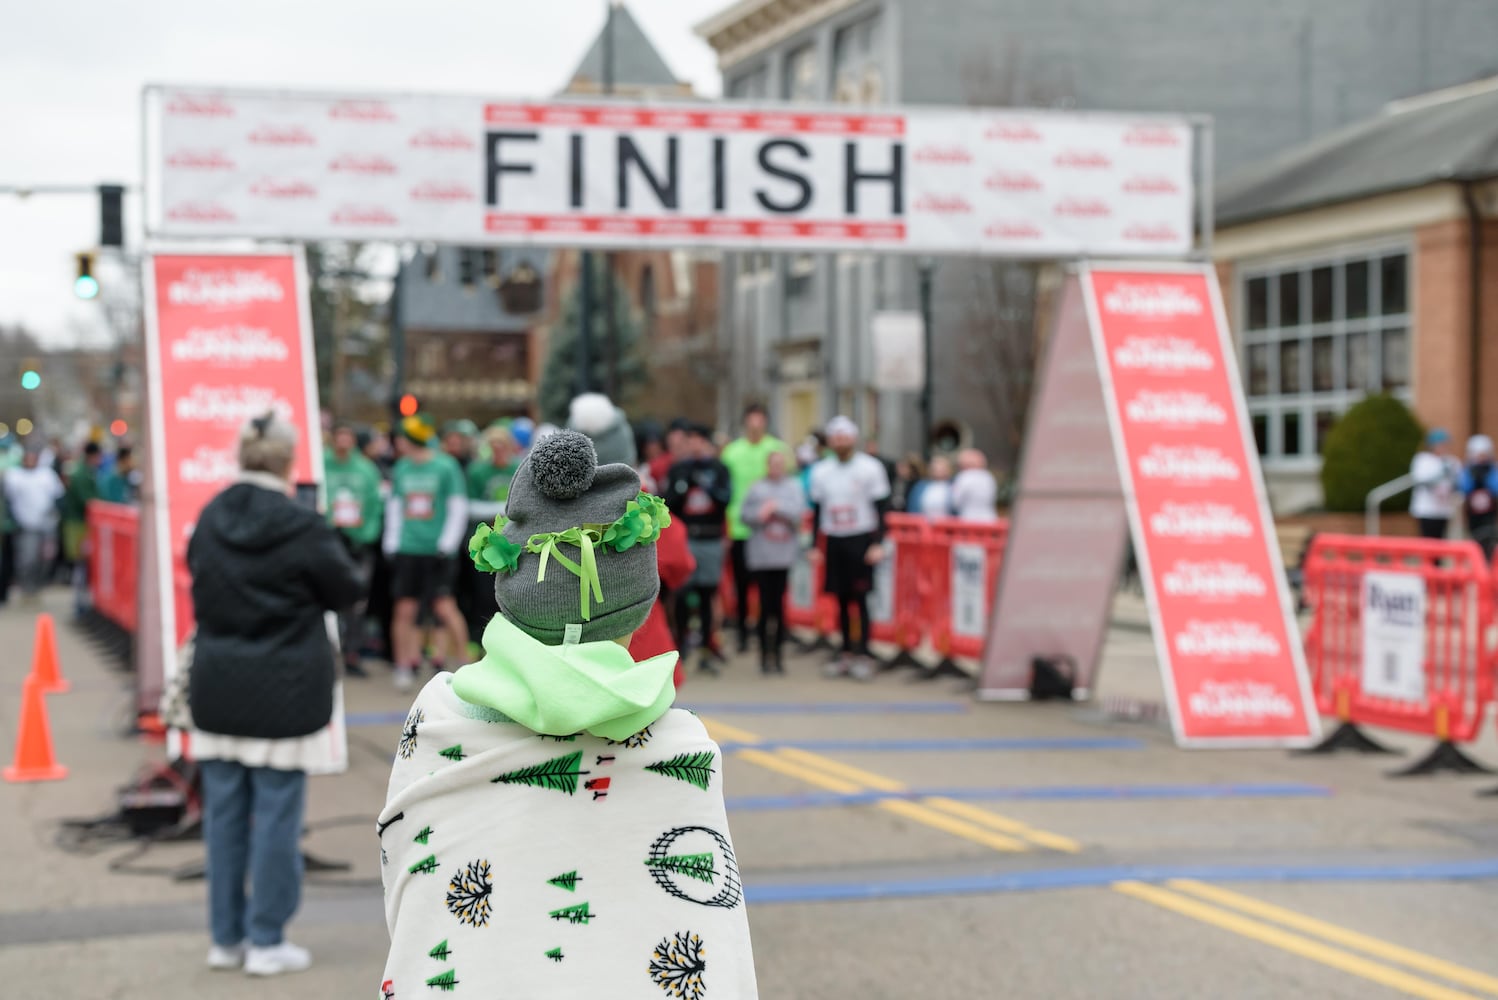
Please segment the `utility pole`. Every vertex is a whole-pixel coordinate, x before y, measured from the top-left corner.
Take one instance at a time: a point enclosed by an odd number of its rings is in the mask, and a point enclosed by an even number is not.
[[[615,299],[615,255],[610,251],[605,254],[604,290],[603,294],[606,326],[607,388],[609,397],[617,403],[620,390],[619,381],[619,358],[620,350]],[[606,0],[606,18],[603,39],[603,72],[602,89],[605,96],[612,96],[614,92],[615,62],[614,30],[615,0]]]
[[[933,322],[933,294],[932,289],[935,260],[929,257],[921,257],[918,264],[920,310],[923,326],[923,346],[924,362],[923,385],[920,401],[922,433],[921,453],[929,459],[931,452],[932,431],[934,423]]]

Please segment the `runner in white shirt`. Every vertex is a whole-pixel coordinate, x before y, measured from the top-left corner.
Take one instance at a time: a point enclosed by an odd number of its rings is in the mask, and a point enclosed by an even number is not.
[[[988,467],[987,459],[982,452],[976,449],[966,449],[959,457],[960,471],[953,481],[951,489],[951,500],[956,516],[961,520],[975,522],[992,522],[998,520],[997,505],[997,481]]]
[[[818,536],[826,538],[824,591],[838,599],[843,644],[839,658],[829,666],[828,676],[850,675],[860,680],[870,680],[874,673],[868,646],[868,597],[874,585],[874,567],[885,557],[882,544],[891,489],[883,463],[858,449],[859,429],[849,418],[839,416],[830,421],[826,430],[834,455],[818,463],[811,472],[810,498],[816,513],[814,522]],[[856,609],[859,621],[858,636],[854,639],[851,615]]]
[[[3,479],[5,500],[17,528],[13,545],[16,579],[28,601],[34,601],[43,584],[57,521],[57,504],[64,492],[63,484],[52,467],[40,461],[39,449],[28,447],[25,452],[22,465],[5,471]]]
[[[1457,502],[1457,480],[1462,468],[1450,453],[1451,434],[1440,428],[1434,428],[1427,434],[1425,449],[1414,456],[1410,474],[1415,483],[1411,498],[1410,512],[1419,524],[1421,537],[1441,540],[1447,536],[1448,527]]]

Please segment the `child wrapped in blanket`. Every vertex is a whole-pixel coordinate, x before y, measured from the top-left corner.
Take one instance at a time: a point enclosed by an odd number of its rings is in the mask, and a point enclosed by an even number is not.
[[[758,997],[742,884],[726,820],[720,750],[694,715],[671,708],[676,652],[635,663],[625,648],[658,596],[655,542],[669,517],[661,500],[641,492],[638,474],[626,465],[598,466],[593,444],[581,433],[560,432],[537,444],[513,478],[506,516],[475,534],[469,553],[481,568],[496,573],[497,614],[485,630],[481,661],[433,678],[412,706],[401,736],[379,827],[386,913],[391,945],[380,993],[382,1000],[449,994],[485,998],[748,1000]]]

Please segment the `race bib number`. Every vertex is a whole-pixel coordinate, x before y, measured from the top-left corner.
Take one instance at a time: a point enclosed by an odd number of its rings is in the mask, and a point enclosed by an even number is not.
[[[357,498],[345,491],[338,494],[333,500],[333,523],[336,528],[357,528],[363,525],[362,507]]]
[[[781,521],[776,520],[768,522],[764,529],[764,534],[767,539],[776,542],[784,542],[792,540],[794,536],[790,526]]]
[[[840,505],[830,508],[829,513],[831,527],[839,529],[848,529],[854,527],[857,522],[857,508],[852,505]]]
[[[1469,503],[1471,511],[1475,514],[1485,514],[1493,510],[1493,497],[1487,490],[1477,490],[1470,494]]]
[[[712,499],[706,491],[697,487],[695,487],[689,491],[684,504],[685,511],[688,515],[697,516],[711,513],[714,506]]]
[[[407,520],[416,521],[427,521],[433,519],[435,512],[435,499],[432,494],[419,492],[408,494],[405,500],[404,515]]]

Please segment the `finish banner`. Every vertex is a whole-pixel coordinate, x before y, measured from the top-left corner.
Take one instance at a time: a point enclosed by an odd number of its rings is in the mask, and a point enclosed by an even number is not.
[[[1181,746],[1303,746],[1319,738],[1319,724],[1234,357],[1213,269],[1207,265],[1083,268],[1078,279],[1116,461],[1176,739]],[[1071,455],[1061,443],[1049,459],[1064,469],[1068,461],[1097,455]],[[1062,560],[1076,547],[1055,536],[1051,557]],[[1029,529],[1024,511],[1010,532],[1014,547]],[[1108,608],[1088,599],[1080,614],[1106,616]],[[1094,482],[1091,490],[1101,503],[1109,491]],[[1072,363],[1053,351],[1048,367]],[[996,643],[990,641],[989,664],[997,663]],[[998,621],[1006,614],[1001,596]]]
[[[461,244],[646,246],[898,251],[1028,257],[1180,255],[1192,247],[1194,127],[1184,118],[928,108],[820,108],[803,105],[536,103],[466,97],[317,95],[156,87],[146,90],[147,233],[164,236],[435,241]]]

